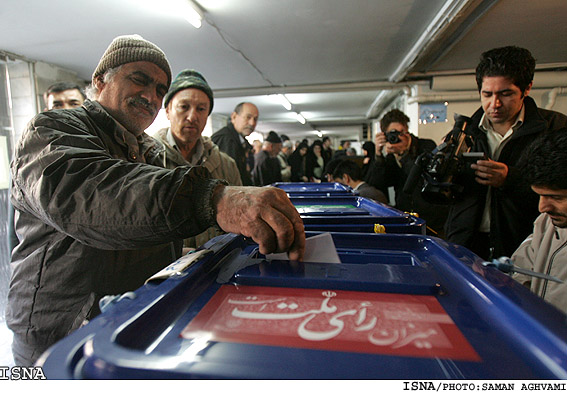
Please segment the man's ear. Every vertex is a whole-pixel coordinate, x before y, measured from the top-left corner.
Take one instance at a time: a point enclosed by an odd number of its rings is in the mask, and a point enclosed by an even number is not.
[[[104,78],[101,74],[94,79],[93,83],[99,93],[102,91],[105,86],[104,79]]]
[[[533,83],[534,82],[530,82],[530,83],[526,89],[523,94],[524,97],[528,96],[532,87]]]
[[[165,106],[165,110],[166,116],[169,121],[171,121],[170,118],[169,114],[170,110],[169,111],[171,103],[171,101],[166,108]]]

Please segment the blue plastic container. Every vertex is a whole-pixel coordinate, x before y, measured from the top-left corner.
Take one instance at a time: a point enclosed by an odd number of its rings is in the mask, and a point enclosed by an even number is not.
[[[291,196],[290,199],[302,217],[306,230],[311,231],[346,232],[381,233],[410,234],[426,234],[426,221],[412,214],[405,213],[399,210],[379,202],[358,196],[308,197],[304,196],[298,197]]]
[[[295,182],[279,182],[271,185],[273,186],[282,189],[291,197],[294,196],[318,196],[322,197],[345,196],[357,195],[351,187],[339,183],[335,183]]]
[[[482,260],[466,249],[423,235],[385,235],[337,233],[332,236],[342,264],[302,263],[267,259],[258,252],[257,245],[240,236],[228,235],[215,238],[200,248],[210,250],[192,266],[161,282],[151,282],[137,290],[131,298],[124,298],[88,324],[49,349],[39,361],[48,379],[392,379],[567,379],[567,317],[498,270],[482,265]]]

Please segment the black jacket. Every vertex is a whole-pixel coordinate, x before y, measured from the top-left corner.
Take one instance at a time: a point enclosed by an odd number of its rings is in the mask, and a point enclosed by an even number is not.
[[[306,155],[301,156],[300,151],[300,147],[296,148],[290,156],[288,162],[291,167],[291,182],[303,182],[302,178],[306,175]]]
[[[527,96],[524,101],[525,109],[524,122],[512,135],[504,146],[497,161],[508,165],[508,175],[503,186],[498,188],[492,188],[490,235],[490,244],[494,248],[493,257],[511,256],[524,239],[532,232],[534,221],[538,215],[538,196],[532,190],[519,171],[521,155],[529,145],[539,134],[567,126],[567,116],[556,112],[538,108],[533,99]],[[488,188],[475,182],[473,174],[464,174],[455,181],[465,187],[463,199],[451,206],[446,225],[446,236],[449,241],[468,247],[472,244],[473,238],[480,225],[485,205]],[[472,117],[472,134],[475,140],[472,151],[490,153],[486,133],[477,127],[484,113],[481,107]]]
[[[267,151],[262,150],[257,154],[255,156],[255,165],[252,173],[255,186],[265,186],[282,181],[280,164],[278,158],[271,158]]]
[[[239,170],[243,185],[248,186],[253,185],[250,172],[247,169],[247,152],[252,153],[252,146],[245,140],[242,144],[238,133],[231,122],[229,122],[226,127],[222,128],[213,134],[211,138],[214,143],[218,146],[221,151],[228,154],[236,163]]]
[[[435,205],[425,202],[421,195],[422,181],[420,180],[411,194],[403,191],[406,180],[411,171],[417,157],[422,153],[432,151],[436,146],[435,141],[428,139],[421,139],[413,135],[410,147],[400,160],[401,167],[397,164],[394,154],[389,154],[386,156],[376,155],[374,161],[370,162],[370,167],[365,176],[365,181],[380,190],[386,192],[390,186],[394,186],[396,203],[395,207],[403,211],[416,213],[425,220],[431,234],[438,236],[442,236],[443,228],[446,218],[448,210],[447,206],[439,205]]]

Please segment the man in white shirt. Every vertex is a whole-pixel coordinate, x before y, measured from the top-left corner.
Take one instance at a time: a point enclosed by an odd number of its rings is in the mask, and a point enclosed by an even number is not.
[[[533,99],[528,96],[531,89],[535,67],[535,60],[527,49],[511,46],[484,52],[476,70],[476,79],[481,99],[481,108],[473,115],[470,133],[475,141],[471,151],[484,153],[488,159],[478,161],[471,166],[473,172],[461,174],[455,181],[464,187],[463,199],[451,206],[445,231],[448,240],[466,247],[486,259],[502,256],[510,256],[531,231],[533,222],[538,215],[537,205],[538,197],[530,188],[519,168],[523,162],[521,155],[534,139],[547,130],[553,131],[567,125],[567,117],[559,113],[538,108]]]

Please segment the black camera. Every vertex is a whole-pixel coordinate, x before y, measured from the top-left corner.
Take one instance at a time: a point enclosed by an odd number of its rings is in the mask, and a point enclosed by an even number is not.
[[[394,129],[395,130],[391,130],[385,133],[385,136],[387,140],[390,144],[395,144],[401,142],[400,135],[403,133],[399,131]]]
[[[471,161],[485,158],[483,153],[469,153],[475,142],[469,131],[472,120],[468,117],[456,114],[453,129],[449,132],[440,145],[430,152],[423,153],[418,156],[404,186],[404,192],[411,194],[416,187],[421,176],[423,180],[422,196],[425,201],[436,204],[451,204],[461,197],[464,187],[454,182],[459,173],[469,170]]]

